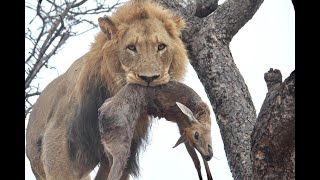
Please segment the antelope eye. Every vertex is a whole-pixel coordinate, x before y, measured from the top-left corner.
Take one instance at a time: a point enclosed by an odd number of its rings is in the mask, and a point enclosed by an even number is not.
[[[165,49],[166,45],[162,43],[158,45],[158,51],[160,51],[164,49]]]
[[[194,137],[196,140],[199,140],[199,133],[197,132],[195,132]]]
[[[127,46],[128,49],[132,51],[136,51],[136,46],[133,44],[131,44]]]

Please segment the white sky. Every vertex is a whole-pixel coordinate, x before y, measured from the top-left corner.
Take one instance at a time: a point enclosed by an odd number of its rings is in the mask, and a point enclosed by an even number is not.
[[[266,84],[263,77],[265,72],[272,68],[279,69],[282,73],[284,81],[295,68],[295,14],[291,0],[266,0],[254,16],[234,37],[230,45],[232,55],[236,64],[245,80],[250,92],[258,115],[267,91]],[[183,145],[179,146],[172,150],[172,147],[180,136],[176,125],[163,119],[157,120],[156,118],[152,126],[150,142],[145,151],[140,157],[140,162],[141,176],[137,179],[142,180],[151,180],[176,179],[193,180],[198,178],[194,167],[192,161]],[[57,76],[65,72],[72,62],[88,51],[89,46],[98,30],[98,28],[85,34],[68,40],[66,46],[56,56],[51,59],[51,65],[55,66],[58,70],[50,70],[42,71],[39,75],[39,84],[42,89]],[[209,163],[213,178],[217,180],[231,180],[232,178],[227,162],[219,129],[214,116],[212,116],[212,136],[214,157]],[[185,79],[185,83],[195,90],[202,98],[205,101],[210,104],[202,85],[197,77],[196,73],[190,65]],[[25,171],[26,179],[31,180],[35,179],[30,168],[29,160],[25,157]],[[30,19],[31,16],[26,9],[26,26]],[[206,176],[203,164],[202,165],[202,173],[205,180]],[[92,175],[96,174],[93,171]]]

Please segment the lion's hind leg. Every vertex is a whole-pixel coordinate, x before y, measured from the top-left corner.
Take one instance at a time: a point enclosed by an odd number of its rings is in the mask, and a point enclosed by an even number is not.
[[[50,124],[47,131],[44,133],[43,140],[43,149],[41,158],[43,163],[46,176],[46,180],[58,180],[56,179],[70,180],[81,179],[84,175],[85,177],[88,175],[83,174],[82,169],[77,166],[70,160],[68,148],[67,138],[67,134],[66,129],[57,127],[52,124]]]

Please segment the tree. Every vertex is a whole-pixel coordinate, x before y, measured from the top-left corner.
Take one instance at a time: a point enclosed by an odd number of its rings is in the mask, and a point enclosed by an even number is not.
[[[281,75],[280,71],[273,72],[272,70],[266,74],[266,79],[269,91],[257,120],[256,111],[249,92],[243,78],[235,64],[230,51],[229,45],[234,35],[251,19],[264,0],[229,0],[218,6],[218,1],[214,0],[182,1],[162,0],[161,3],[165,6],[179,12],[188,22],[188,27],[183,33],[182,37],[187,47],[191,63],[197,73],[200,80],[204,86],[216,116],[217,122],[219,126],[224,144],[230,168],[234,179],[263,179],[267,178],[276,179],[295,179],[294,173],[295,157],[294,144],[295,100],[294,95],[295,79],[294,72],[283,84],[277,76]],[[269,133],[265,132],[274,128],[277,132]],[[270,83],[275,84],[278,88],[272,89]],[[272,83],[267,77],[274,79]],[[287,163],[291,164],[287,168]]]
[[[253,171],[253,179],[295,179],[295,111],[295,71],[293,71],[287,79],[282,84],[282,76],[279,70],[270,69],[265,75],[265,80],[267,84],[268,90],[266,97],[261,109],[251,137],[251,145],[252,147],[251,152]]]
[[[218,6],[218,0],[199,0],[195,1],[187,0],[159,0],[163,5],[180,13],[188,21],[188,27],[183,31],[182,38],[188,48],[190,61],[205,89],[215,113],[224,143],[228,161],[234,179],[294,179],[295,153],[295,136],[294,132],[295,126],[295,75],[294,71],[283,83],[280,71],[271,69],[264,75],[268,88],[268,93],[260,111],[258,117],[249,92],[244,80],[233,60],[229,46],[232,39],[237,32],[252,18],[264,0],[229,0]],[[25,71],[30,80],[26,79],[26,104],[30,96],[39,94],[38,89],[31,86],[27,82],[32,81],[43,66],[49,67],[48,60],[60,48],[42,46],[53,51],[43,52],[36,37],[31,39],[31,30],[25,34],[35,45],[29,57],[25,59],[29,69]],[[64,13],[60,12],[44,21],[51,26],[42,30],[50,35],[50,28],[66,27],[70,15],[74,19],[74,14],[67,15],[62,18],[57,15]],[[48,37],[48,41],[57,42],[62,45],[72,33],[68,33],[68,28],[61,28],[67,33],[65,37],[61,35],[51,39],[55,36]],[[44,13],[36,8],[32,8],[37,11]],[[26,114],[31,110],[26,108]],[[40,0],[37,7],[41,5]]]
[[[58,1],[54,0],[48,0],[44,1],[40,0],[33,6],[32,2],[26,2],[25,7],[34,11],[35,16],[29,23],[25,32],[26,41],[32,46],[28,51],[25,62],[25,118],[29,114],[32,108],[32,104],[29,100],[29,98],[40,95],[40,91],[38,86],[34,86],[34,80],[36,80],[37,75],[43,67],[48,68],[52,68],[49,63],[50,58],[56,54],[63,46],[69,38],[85,33],[92,29],[97,27],[97,24],[93,21],[89,20],[89,15],[96,14],[104,14],[111,11],[120,4],[118,0],[114,5],[110,6],[103,0],[95,0],[94,5],[88,3],[88,0],[83,0],[79,1],[73,0]]]

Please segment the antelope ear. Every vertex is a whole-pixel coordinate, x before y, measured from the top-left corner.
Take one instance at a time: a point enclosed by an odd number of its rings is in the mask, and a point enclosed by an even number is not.
[[[187,140],[185,133],[183,133],[180,137],[176,143],[173,147],[174,149],[176,147]]]
[[[198,122],[194,116],[193,115],[192,111],[184,105],[178,102],[176,102],[176,103],[181,111],[187,116],[190,122]]]
[[[98,20],[100,28],[105,35],[106,39],[109,40],[115,36],[116,32],[116,27],[115,25],[108,16],[103,16],[105,17],[99,17]]]

